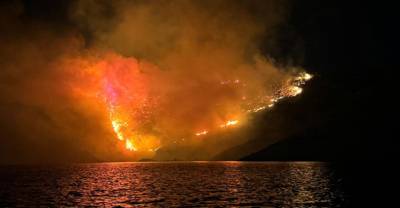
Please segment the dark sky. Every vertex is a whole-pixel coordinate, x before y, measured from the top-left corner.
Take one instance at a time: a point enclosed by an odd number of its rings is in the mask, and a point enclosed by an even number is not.
[[[265,38],[260,47],[264,54],[271,56],[279,62],[302,66],[317,77],[307,86],[305,95],[285,103],[270,115],[261,118],[265,123],[274,122],[279,129],[297,126],[296,134],[284,139],[289,140],[299,138],[304,140],[303,146],[298,147],[299,155],[293,154],[292,159],[304,156],[304,151],[310,152],[305,159],[350,159],[385,158],[392,153],[394,139],[392,133],[395,124],[390,121],[394,112],[394,105],[387,101],[393,98],[392,89],[396,89],[392,71],[397,68],[398,32],[396,31],[395,9],[389,5],[381,6],[361,2],[333,1],[293,1],[287,3],[290,12],[284,23],[277,28],[277,35],[272,39]],[[14,91],[7,88],[17,86],[21,76],[33,81],[40,71],[29,71],[19,75],[18,68],[12,68],[13,61],[18,62],[24,59],[10,61],[18,51],[12,49],[14,45],[26,46],[28,52],[30,44],[43,35],[52,37],[52,41],[40,43],[44,50],[58,48],[63,36],[68,33],[80,33],[84,39],[84,47],[91,47],[94,36],[87,27],[78,24],[70,19],[70,9],[74,1],[55,1],[45,0],[18,2],[4,1],[0,3],[1,18],[0,23],[0,43],[8,50],[0,50],[0,62],[5,73],[1,73],[0,96],[0,127],[2,131],[0,145],[0,162],[5,163],[37,162],[41,160],[56,161],[93,161],[97,159],[80,147],[86,145],[78,142],[68,142],[64,139],[54,137],[67,137],[71,135],[60,135],[56,129],[60,128],[56,122],[38,107],[34,105],[28,106],[16,101],[29,97],[29,87],[23,87]],[[256,128],[258,132],[252,139],[256,145],[265,137],[266,131],[262,124]],[[45,138],[38,143],[25,132],[48,131]],[[74,108],[67,113],[61,113],[67,122],[74,123],[76,118],[69,115],[74,114]],[[35,124],[24,122],[24,118],[31,115],[38,118]],[[51,123],[57,127],[43,130],[44,123]],[[278,121],[274,120],[274,113],[286,116]],[[90,115],[79,115],[80,121],[90,118]],[[102,14],[113,16],[112,11],[105,10]],[[49,59],[58,54],[48,54],[43,55]],[[10,75],[16,76],[15,80],[6,78]],[[88,126],[87,128],[99,128],[96,126]],[[44,63],[31,63],[40,66]],[[6,71],[7,67],[13,70]],[[306,139],[312,137],[310,141]]]
[[[323,115],[321,120],[329,120],[325,125],[299,135],[300,138],[312,135],[316,138],[302,142],[293,142],[293,145],[283,144],[288,146],[294,153],[291,159],[302,156],[306,159],[313,158],[317,155],[330,160],[374,160],[389,159],[393,157],[395,152],[394,148],[395,142],[393,134],[394,130],[393,115],[395,105],[391,102],[393,94],[394,86],[393,72],[398,66],[396,51],[398,47],[398,30],[394,29],[397,15],[393,5],[361,2],[355,1],[350,3],[345,1],[307,1],[307,3],[296,1],[291,23],[304,42],[304,66],[321,77],[310,85],[310,99],[304,98],[301,102],[306,103],[315,114]],[[328,139],[320,143],[320,139]],[[307,155],[303,152],[312,152]]]

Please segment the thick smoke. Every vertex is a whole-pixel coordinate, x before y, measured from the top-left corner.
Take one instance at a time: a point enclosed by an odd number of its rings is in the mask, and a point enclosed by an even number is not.
[[[0,163],[18,163],[59,162],[109,160],[122,160],[121,153],[116,141],[111,139],[114,133],[109,129],[105,112],[82,99],[76,99],[71,86],[76,76],[81,73],[82,69],[70,64],[67,60],[74,60],[74,64],[81,60],[88,65],[96,59],[93,55],[89,55],[84,46],[84,40],[80,33],[64,25],[57,26],[48,21],[30,17],[26,10],[25,5],[19,2],[2,2],[0,16],[0,44],[0,129],[2,129],[0,151]],[[83,84],[91,81],[82,79]]]
[[[264,100],[273,95],[292,75],[288,70],[278,68],[276,64],[259,51],[261,41],[267,38],[273,40],[277,28],[285,19],[288,5],[283,1],[108,1],[74,1],[68,8],[68,24],[56,28],[44,21],[23,21],[24,8],[22,4],[12,4],[7,13],[3,13],[1,25],[7,32],[1,35],[2,47],[0,51],[1,80],[0,99],[2,117],[0,125],[5,129],[4,139],[7,145],[1,149],[5,157],[18,155],[17,162],[31,157],[33,162],[56,154],[56,160],[122,160],[156,156],[157,159],[207,159],[230,147],[245,141],[247,133],[241,129],[220,130],[221,125],[230,120],[239,120],[241,125],[246,125],[247,111],[269,103]],[[117,124],[125,139],[137,140],[134,145],[151,149],[151,153],[143,151],[130,152],[124,148],[125,143],[118,140],[111,124]],[[194,133],[205,130],[216,133],[197,138]]]

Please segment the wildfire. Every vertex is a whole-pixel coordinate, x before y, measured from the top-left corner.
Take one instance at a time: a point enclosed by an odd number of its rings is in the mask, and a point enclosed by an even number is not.
[[[125,143],[126,150],[127,149],[131,151],[137,151],[137,150],[131,141],[132,140],[127,139]]]
[[[195,133],[196,136],[206,135],[208,132],[207,130],[203,130],[203,131]]]
[[[137,61],[118,57],[117,60],[110,63],[101,63],[98,67],[102,68],[103,72],[98,74],[100,82],[100,93],[101,99],[104,103],[109,114],[110,125],[117,139],[125,143],[125,148],[130,151],[146,152],[155,153],[163,144],[161,139],[173,140],[170,138],[181,137],[188,138],[179,142],[190,142],[192,137],[206,136],[208,133],[222,131],[223,129],[239,127],[239,122],[243,122],[241,118],[246,118],[247,114],[259,112],[271,108],[282,99],[299,95],[303,92],[302,86],[314,76],[310,74],[302,72],[286,80],[282,80],[281,84],[274,88],[275,93],[269,94],[263,92],[262,89],[254,91],[251,84],[248,79],[241,80],[234,78],[223,80],[214,80],[215,84],[212,89],[214,94],[222,95],[215,105],[216,116],[226,117],[228,115],[235,115],[233,119],[227,120],[222,123],[216,125],[216,120],[204,121],[196,121],[195,117],[188,121],[178,134],[170,133],[171,125],[164,126],[160,126],[158,122],[160,109],[165,109],[169,112],[161,118],[167,121],[172,121],[165,117],[171,115],[169,109],[164,107],[170,107],[172,105],[162,106],[165,102],[153,94],[153,89],[161,90],[161,96],[164,92],[163,89],[155,88],[154,82],[147,73],[142,73],[139,65]],[[185,108],[187,103],[193,107],[204,106],[202,105],[194,105],[189,100],[181,103],[173,101],[173,107],[178,106],[172,113],[179,112],[179,103]],[[193,128],[199,125],[203,125],[207,127],[200,131],[193,133]],[[205,112],[214,111],[210,106],[205,106]],[[191,87],[197,86],[190,84],[186,90],[191,90]],[[163,84],[169,82],[161,79]],[[181,122],[176,125],[182,125]],[[167,97],[162,98],[169,100]],[[169,96],[166,92],[165,96]]]
[[[298,95],[302,93],[303,89],[300,87],[303,85],[309,80],[313,77],[311,74],[304,72],[302,72],[291,81],[291,84],[287,87],[285,96],[288,97],[293,97]]]
[[[266,104],[262,106],[255,107],[249,110],[246,111],[254,113],[264,110],[268,108],[272,108],[276,103],[283,99],[287,97],[293,97],[298,95],[302,93],[304,89],[300,86],[302,86],[309,80],[313,77],[311,74],[305,72],[301,72],[303,73],[300,73],[291,80],[289,80],[288,84],[282,87],[276,95],[272,96],[273,97],[269,99],[269,104]]]
[[[236,125],[239,121],[237,120],[230,120],[228,121],[224,124],[220,125],[221,128],[226,128],[227,127]]]
[[[127,126],[127,122],[123,123],[121,121],[117,120],[113,120],[111,121],[113,129],[119,140],[123,141],[125,140],[125,146],[127,150],[133,151],[137,151],[137,149],[133,143],[130,139],[125,139],[124,135],[122,129],[122,127]]]
[[[258,107],[252,110],[248,110],[248,112],[256,112],[261,111],[267,108],[264,106],[260,106],[262,107]]]
[[[297,86],[291,86],[289,89],[289,95],[292,96],[296,96],[302,93],[303,89]]]
[[[123,134],[122,134],[121,130],[121,126],[122,126],[121,122],[116,120],[112,120],[112,125],[113,129],[116,134],[118,139],[122,141],[123,140],[124,140]]]
[[[296,77],[297,80],[306,81],[310,80],[313,76],[310,74],[305,72],[301,72],[303,73],[300,73],[298,77]]]
[[[125,146],[127,150],[133,151],[146,150],[149,152],[154,152],[158,150],[161,146],[159,142],[155,142],[155,139],[151,137],[146,137],[142,135],[137,135],[133,133],[131,127],[129,127],[129,123],[120,118],[114,116],[110,116],[112,126],[115,133],[118,139],[125,142]],[[272,107],[283,98],[296,96],[304,92],[301,86],[313,77],[310,74],[303,72],[292,78],[292,80],[289,80],[287,85],[282,86],[282,87],[275,95],[264,101],[261,101],[257,104],[263,104],[248,110],[246,112],[255,113]],[[116,114],[117,105],[116,104],[117,101],[116,96],[117,95],[116,91],[112,86],[108,86],[107,90],[109,110],[110,110],[110,115]],[[235,127],[240,121],[236,119],[234,120],[229,120],[218,126],[222,129],[230,127]],[[208,134],[210,130],[204,130],[194,133],[195,136],[204,136]],[[219,83],[225,85],[232,83],[233,84],[237,84],[242,82],[237,79],[232,81],[230,80]],[[241,98],[242,102],[246,102],[248,97],[244,95]],[[212,131],[217,131],[217,128],[213,128]],[[138,138],[135,140],[130,138]]]

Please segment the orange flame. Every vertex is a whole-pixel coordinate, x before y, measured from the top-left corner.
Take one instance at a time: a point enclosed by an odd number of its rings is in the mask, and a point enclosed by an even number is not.
[[[199,136],[208,134],[208,131],[207,130],[203,130],[203,131],[195,133],[196,136]]]
[[[239,123],[239,121],[237,120],[230,120],[228,121],[224,124],[220,125],[221,128],[227,128],[225,127],[233,126]]]
[[[135,147],[131,141],[132,140],[127,139],[125,145],[126,149],[127,149],[131,151],[137,151],[137,147],[136,149]]]

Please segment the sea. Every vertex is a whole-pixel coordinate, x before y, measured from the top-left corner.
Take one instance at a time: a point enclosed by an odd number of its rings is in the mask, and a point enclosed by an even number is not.
[[[0,207],[346,207],[349,198],[343,186],[343,179],[329,163],[311,162],[197,162],[134,162],[112,163],[92,163],[53,165],[16,165],[0,166]]]

